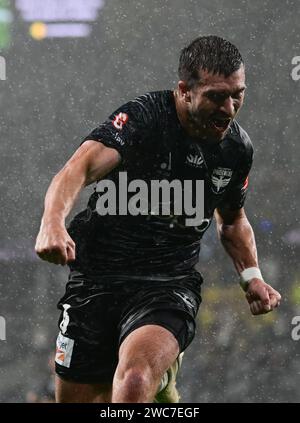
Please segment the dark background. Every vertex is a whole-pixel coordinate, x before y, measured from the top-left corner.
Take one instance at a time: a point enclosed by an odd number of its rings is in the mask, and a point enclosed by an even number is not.
[[[261,268],[265,279],[281,292],[283,299],[280,309],[263,317],[251,317],[232,264],[220,247],[213,227],[205,236],[199,267],[205,279],[203,298],[195,339],[186,352],[178,384],[184,402],[300,402],[300,375],[299,344],[291,338],[293,316],[300,314],[300,274],[299,255],[300,237],[299,214],[299,123],[300,82],[292,79],[292,57],[300,55],[299,0],[240,0],[164,0],[131,1],[107,0],[96,21],[92,23],[92,32],[89,38],[52,38],[39,41],[32,39],[28,32],[29,22],[24,22],[12,1],[11,46],[2,52],[7,64],[7,81],[0,81],[1,114],[0,199],[0,315],[6,319],[7,341],[0,341],[0,402],[25,402],[47,391],[49,382],[48,357],[55,346],[57,314],[56,303],[63,293],[68,269],[41,262],[35,256],[33,248],[42,212],[44,195],[51,179],[69,158],[85,135],[122,103],[147,91],[175,88],[177,81],[177,67],[180,48],[199,35],[216,34],[228,39],[240,48],[246,64],[248,89],[244,106],[238,120],[252,138],[255,154],[246,209],[256,234]],[[75,211],[83,207],[93,187],[88,187]]]

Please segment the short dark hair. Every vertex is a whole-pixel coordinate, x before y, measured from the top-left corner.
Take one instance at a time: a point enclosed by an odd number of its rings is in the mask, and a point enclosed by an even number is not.
[[[186,81],[191,88],[196,82],[199,82],[199,70],[206,70],[215,74],[221,74],[227,77],[240,68],[243,63],[242,57],[237,47],[228,41],[218,36],[204,36],[196,38],[187,47],[183,48],[180,55],[178,72],[180,80]]]

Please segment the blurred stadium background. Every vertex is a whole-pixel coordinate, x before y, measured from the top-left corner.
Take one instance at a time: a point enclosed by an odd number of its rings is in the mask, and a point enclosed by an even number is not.
[[[51,393],[51,379],[48,360],[55,343],[58,313],[56,303],[64,291],[68,269],[38,261],[33,249],[41,215],[44,195],[50,180],[76,148],[84,136],[118,106],[135,96],[148,91],[173,88],[177,80],[177,65],[180,48],[198,35],[215,34],[227,38],[239,47],[246,61],[248,93],[239,120],[251,136],[255,147],[255,161],[250,180],[250,190],[246,208],[256,234],[261,266],[266,279],[281,292],[283,299],[280,310],[262,317],[251,317],[231,263],[219,245],[213,228],[205,235],[199,266],[205,281],[196,337],[186,352],[179,380],[182,402],[300,402],[300,343],[292,340],[292,317],[300,314],[300,266],[299,183],[300,83],[291,78],[292,58],[300,54],[299,0],[163,0],[124,1],[120,0],[0,0],[0,54],[6,59],[6,80],[0,80],[1,115],[0,246],[0,315],[6,319],[6,340],[0,340],[0,402],[35,401]],[[83,207],[91,190],[90,186],[76,206],[76,211]]]

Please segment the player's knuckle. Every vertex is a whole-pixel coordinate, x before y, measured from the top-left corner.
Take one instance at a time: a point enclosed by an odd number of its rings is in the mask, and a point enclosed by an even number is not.
[[[45,256],[48,252],[48,248],[47,250],[44,246],[43,248],[38,248],[36,251],[37,254],[41,257]]]
[[[57,253],[57,252],[59,253],[64,250],[62,249],[64,248],[62,244],[58,242],[56,242],[52,244],[50,248],[50,251]]]

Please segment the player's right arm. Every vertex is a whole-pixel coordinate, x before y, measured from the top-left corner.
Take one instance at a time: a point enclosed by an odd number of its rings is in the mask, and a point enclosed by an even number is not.
[[[65,265],[66,263],[75,259],[75,244],[67,232],[65,225],[65,220],[71,210],[80,191],[86,186],[102,178],[120,163],[121,157],[119,152],[113,148],[107,147],[100,142],[92,140],[88,140],[83,143],[60,171],[53,179],[49,187],[45,198],[44,211],[39,232],[37,237],[35,249],[36,253],[42,259],[57,264]]]

